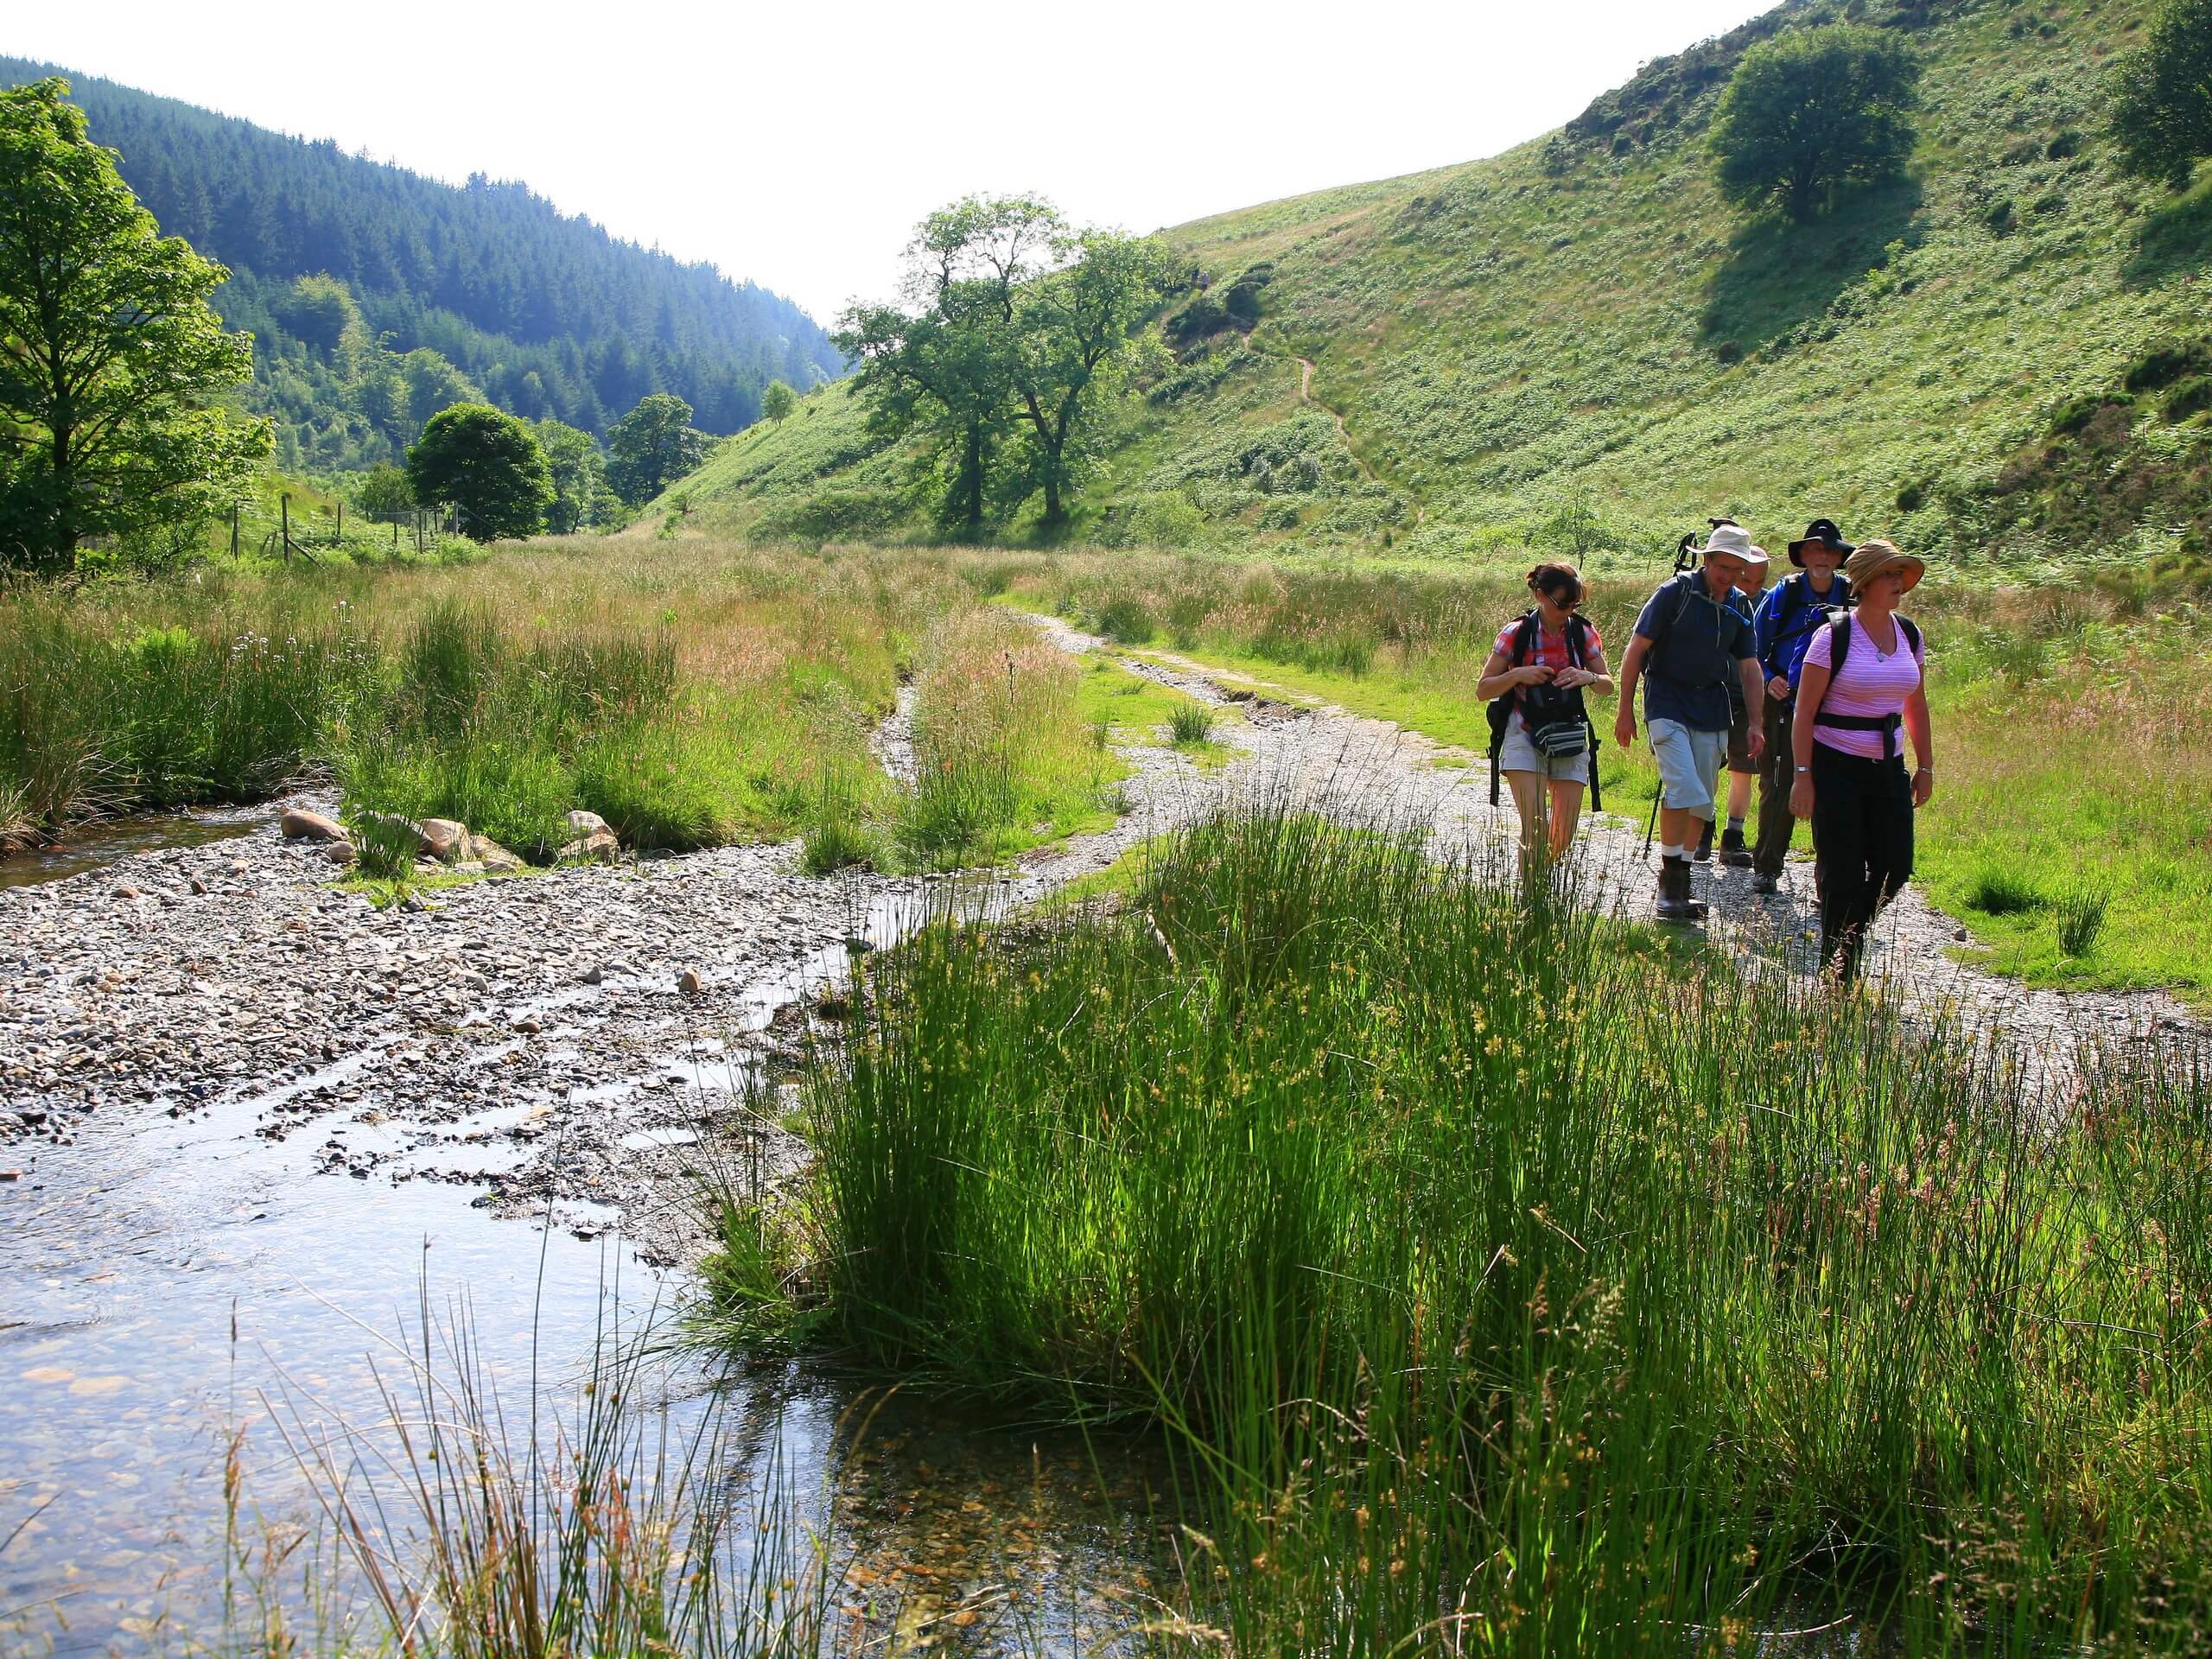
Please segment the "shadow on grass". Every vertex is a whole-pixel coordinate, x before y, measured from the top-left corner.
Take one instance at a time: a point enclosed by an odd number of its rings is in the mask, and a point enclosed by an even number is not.
[[[2212,178],[2151,212],[2138,233],[2136,251],[2123,268],[2123,277],[2130,287],[2146,287],[2202,269],[2212,261]]]
[[[1845,289],[1882,264],[1888,244],[1907,235],[1923,198],[1919,181],[1907,178],[1877,188],[1845,194],[1829,212],[1803,226],[1792,223],[1777,210],[1747,222],[1732,239],[1731,253],[1712,279],[1702,322],[1703,335],[1715,348],[1732,344],[1748,355],[1808,320],[1822,315]]]

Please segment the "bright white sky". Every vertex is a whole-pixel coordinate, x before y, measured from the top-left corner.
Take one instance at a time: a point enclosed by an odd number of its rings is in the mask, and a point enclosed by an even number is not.
[[[1294,194],[1490,156],[1558,124],[1639,66],[1762,12],[1772,0],[1548,0],[1245,4],[1242,0],[906,0],[906,3],[498,3],[386,0],[367,7],[237,0],[216,8],[111,0],[99,6],[8,7],[0,47],[460,181],[473,171],[525,181],[566,211],[795,297],[826,324],[851,296],[887,296],[910,226],[930,210],[969,191],[1039,191],[1077,219],[1141,232]]]

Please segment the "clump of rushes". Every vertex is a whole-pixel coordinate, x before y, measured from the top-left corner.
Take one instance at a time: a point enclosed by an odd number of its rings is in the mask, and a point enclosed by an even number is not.
[[[1209,705],[1193,700],[1177,704],[1171,713],[1169,723],[1173,741],[1179,746],[1203,745],[1211,738],[1216,717],[1214,709]]]
[[[1268,809],[1192,829],[1166,843],[1126,907],[1011,931],[934,926],[870,966],[872,996],[857,1038],[814,1063],[822,1332],[867,1362],[1163,1425],[1187,1456],[1193,1555],[1181,1613],[1245,1651],[1552,1653],[1725,1639],[1832,1622],[1906,1651],[2029,1651],[2048,1643],[2180,1652],[2201,1645],[2212,1592],[2212,1079],[2201,1056],[2133,1064],[2089,1055],[2074,1106],[2056,1116],[1963,1039],[1910,1030],[1876,1004],[1812,1004],[1710,963],[1681,963],[1560,892],[1523,899],[1493,872],[1428,863],[1419,836],[1361,833]]]

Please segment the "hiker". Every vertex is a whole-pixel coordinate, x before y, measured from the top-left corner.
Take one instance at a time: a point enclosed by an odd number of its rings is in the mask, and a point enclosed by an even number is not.
[[[1758,828],[1752,858],[1754,892],[1768,894],[1777,893],[1797,821],[1790,808],[1793,758],[1791,711],[1803,659],[1815,633],[1828,623],[1830,609],[1849,607],[1850,586],[1837,575],[1840,565],[1854,550],[1831,518],[1815,518],[1802,538],[1788,543],[1787,555],[1796,571],[1770,591],[1757,611],[1762,666],[1766,677],[1764,721],[1766,748]],[[1815,888],[1819,889],[1819,868],[1816,861]]]
[[[1753,858],[1745,841],[1745,829],[1752,785],[1761,772],[1761,762],[1751,757],[1749,737],[1755,717],[1764,731],[1764,709],[1755,716],[1744,702],[1739,679],[1732,676],[1727,682],[1731,703],[1731,722],[1726,760],[1728,779],[1726,830],[1719,838],[1720,861],[1732,868],[1750,867]],[[1754,544],[1745,551],[1746,573],[1736,588],[1737,599],[1756,627],[1757,611],[1771,563],[1766,550]],[[1711,857],[1713,846],[1713,820],[1706,821],[1695,859],[1703,862]]]
[[[1587,588],[1572,564],[1546,562],[1532,569],[1526,580],[1536,604],[1501,629],[1477,687],[1478,698],[1492,702],[1492,801],[1501,773],[1511,788],[1521,825],[1521,863],[1524,877],[1539,867],[1541,854],[1556,861],[1572,842],[1585,787],[1594,781],[1595,734],[1582,699],[1585,690],[1609,696],[1614,689],[1597,626],[1578,613],[1587,596]],[[1548,843],[1541,827],[1549,818]]]
[[[1912,874],[1916,810],[1931,798],[1934,784],[1931,722],[1924,688],[1924,651],[1920,632],[1895,608],[1924,574],[1924,563],[1880,539],[1859,543],[1843,567],[1858,608],[1835,611],[1814,633],[1802,659],[1792,728],[1794,816],[1811,817],[1823,874],[1821,908],[1822,963],[1843,982],[1856,976],[1868,928]],[[1910,736],[1918,769],[1907,776],[1899,731]]]
[[[1650,745],[1662,778],[1659,817],[1662,845],[1657,913],[1664,920],[1697,920],[1707,907],[1692,895],[1692,855],[1698,842],[1697,821],[1711,821],[1732,719],[1727,683],[1732,675],[1740,678],[1747,705],[1763,696],[1752,620],[1734,598],[1735,585],[1745,576],[1751,537],[1738,525],[1720,523],[1712,530],[1707,545],[1694,550],[1704,563],[1662,583],[1643,608],[1621,667],[1621,705],[1614,734],[1624,749],[1636,739],[1634,691],[1640,677],[1645,680],[1645,711]],[[1755,760],[1764,747],[1763,728],[1752,728],[1745,741]]]

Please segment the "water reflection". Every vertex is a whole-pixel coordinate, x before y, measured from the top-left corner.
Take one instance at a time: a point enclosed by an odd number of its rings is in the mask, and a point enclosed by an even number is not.
[[[249,835],[269,817],[266,808],[226,812],[179,813],[130,817],[73,828],[62,842],[53,847],[0,855],[0,888],[38,885],[103,868],[134,855],[198,846]]]
[[[526,1421],[534,1386],[549,1424],[573,1413],[579,1388],[604,1341],[639,1336],[680,1296],[683,1281],[649,1268],[613,1236],[586,1243],[563,1229],[493,1218],[462,1185],[314,1173],[308,1136],[276,1144],[253,1135],[254,1104],[242,1100],[193,1120],[120,1113],[89,1122],[75,1144],[19,1149],[23,1179],[0,1189],[8,1270],[0,1279],[0,1610],[18,1609],[0,1644],[73,1654],[175,1647],[180,1635],[213,1637],[222,1612],[223,1457],[231,1427],[243,1427],[244,1491],[261,1525],[308,1513],[303,1483],[270,1420],[273,1402],[308,1438],[374,1433],[388,1416],[372,1365],[407,1392],[402,1344],[420,1351],[425,1329],[469,1328],[474,1360],[510,1426]],[[1153,1475],[1144,1457],[894,1396],[887,1401],[790,1370],[752,1368],[736,1378],[677,1358],[655,1363],[650,1410],[677,1447],[714,1412],[739,1425],[729,1480],[774,1484],[799,1529],[830,1541],[835,1638],[919,1640],[969,1651],[1097,1643],[1138,1616],[1150,1591]]]

